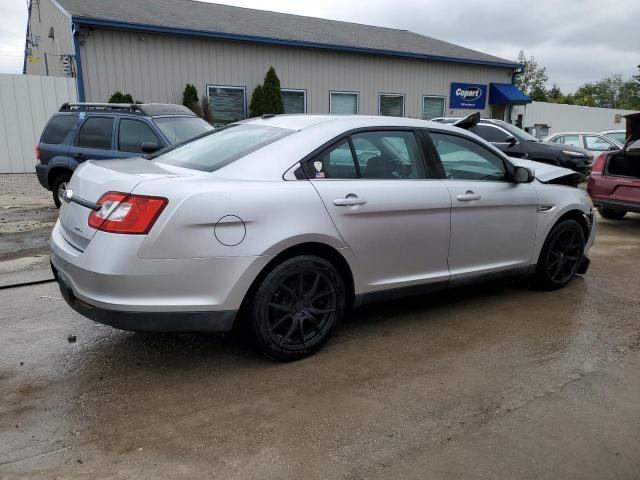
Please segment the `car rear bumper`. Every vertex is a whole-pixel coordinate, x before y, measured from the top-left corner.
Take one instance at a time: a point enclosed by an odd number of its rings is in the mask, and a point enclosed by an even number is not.
[[[46,189],[50,190],[51,188],[48,183],[49,165],[38,163],[40,164],[36,164],[35,169],[39,183]]]
[[[137,257],[137,252],[145,237],[110,234],[98,232],[83,251],[76,249],[64,237],[61,226],[58,222],[53,230],[51,240],[51,264],[63,296],[72,308],[90,319],[119,328],[136,331],[226,331],[231,329],[236,314],[253,280],[271,257],[230,257],[187,259],[149,259]]]

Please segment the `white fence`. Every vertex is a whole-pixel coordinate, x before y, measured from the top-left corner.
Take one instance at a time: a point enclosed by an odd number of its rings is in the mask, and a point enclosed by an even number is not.
[[[0,74],[0,173],[33,173],[36,161],[35,154],[35,148],[44,127],[51,114],[58,110],[62,103],[77,101],[76,85],[75,79],[62,77],[53,77],[22,75]]]

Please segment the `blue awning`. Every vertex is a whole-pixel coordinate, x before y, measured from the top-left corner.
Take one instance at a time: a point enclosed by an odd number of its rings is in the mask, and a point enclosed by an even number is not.
[[[489,104],[500,105],[522,105],[533,101],[514,85],[505,83],[491,83],[490,85]]]

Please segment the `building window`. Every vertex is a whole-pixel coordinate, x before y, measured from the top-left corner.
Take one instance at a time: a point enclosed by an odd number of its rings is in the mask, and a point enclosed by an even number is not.
[[[445,109],[445,98],[436,96],[423,96],[423,111],[422,115],[424,120],[430,120],[434,118],[443,117]]]
[[[242,120],[246,118],[246,92],[245,87],[215,86],[208,85],[207,88],[210,108],[214,125],[225,125],[237,121]]]
[[[281,91],[284,107],[284,114],[297,114],[306,113],[306,90],[298,89],[282,89]]]
[[[391,116],[400,117],[404,116],[404,101],[405,99],[403,94],[380,94],[379,99],[379,115],[386,116]]]
[[[358,104],[359,96],[357,92],[344,92],[330,91],[330,114],[358,114]]]

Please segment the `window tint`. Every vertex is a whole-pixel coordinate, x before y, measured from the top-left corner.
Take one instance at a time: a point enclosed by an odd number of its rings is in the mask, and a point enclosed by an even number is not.
[[[78,119],[78,115],[57,115],[51,119],[42,135],[41,140],[42,143],[51,144],[60,144],[66,136],[68,132]]]
[[[153,121],[163,134],[164,134],[171,144],[179,143],[199,135],[207,131],[213,130],[212,126],[202,119],[197,117],[164,117],[152,119]]]
[[[441,97],[434,97],[425,96],[423,99],[423,119],[426,120],[431,120],[431,119],[444,116],[445,103],[445,99]]]
[[[147,157],[161,163],[210,172],[217,170],[230,163],[286,136],[294,132],[292,130],[263,126],[249,125],[233,125],[228,127],[215,130],[210,133],[196,139],[162,150],[158,154]]]
[[[283,90],[281,91],[284,107],[284,114],[292,114],[305,113],[305,91],[291,90]]]
[[[479,124],[469,130],[484,139],[489,142],[505,143],[507,137],[512,135],[498,128],[486,125]]]
[[[127,119],[121,119],[119,125],[118,150],[127,152],[142,153],[141,145],[145,142],[150,142],[158,144],[160,147],[160,142],[150,126],[142,121]]]
[[[76,145],[82,147],[104,149],[111,149],[112,141],[112,134],[114,118],[112,117],[94,116],[96,117],[89,117],[82,125],[78,133],[76,141]]]
[[[357,171],[348,141],[345,139],[332,148],[316,157],[311,161],[306,162],[304,166],[307,177],[311,179],[331,178],[336,179],[350,179],[357,178]]]
[[[236,87],[220,87],[210,86],[208,89],[209,102],[213,120],[213,124],[224,125],[241,120],[246,118],[245,109],[245,92],[244,88]]]
[[[585,146],[588,150],[599,151],[604,151],[609,149],[612,144],[607,141],[599,136],[591,135],[585,135],[584,138]]]
[[[418,143],[413,132],[393,131],[377,131],[373,132],[366,132],[352,135],[352,139],[362,178],[375,179],[418,179],[426,177],[423,161]]]
[[[566,135],[561,137],[560,136],[556,143],[560,143],[576,147],[581,147],[580,142],[579,136],[577,135]]]
[[[474,142],[465,138],[446,134],[432,133],[431,137],[441,160],[447,178],[455,180],[471,180],[502,181],[506,180],[506,172],[504,162],[500,157]]]
[[[330,113],[335,114],[358,114],[358,93],[340,92],[330,92]]]
[[[399,94],[381,94],[379,98],[379,109],[380,115],[385,116],[389,116],[402,117],[404,114],[404,96]]]

